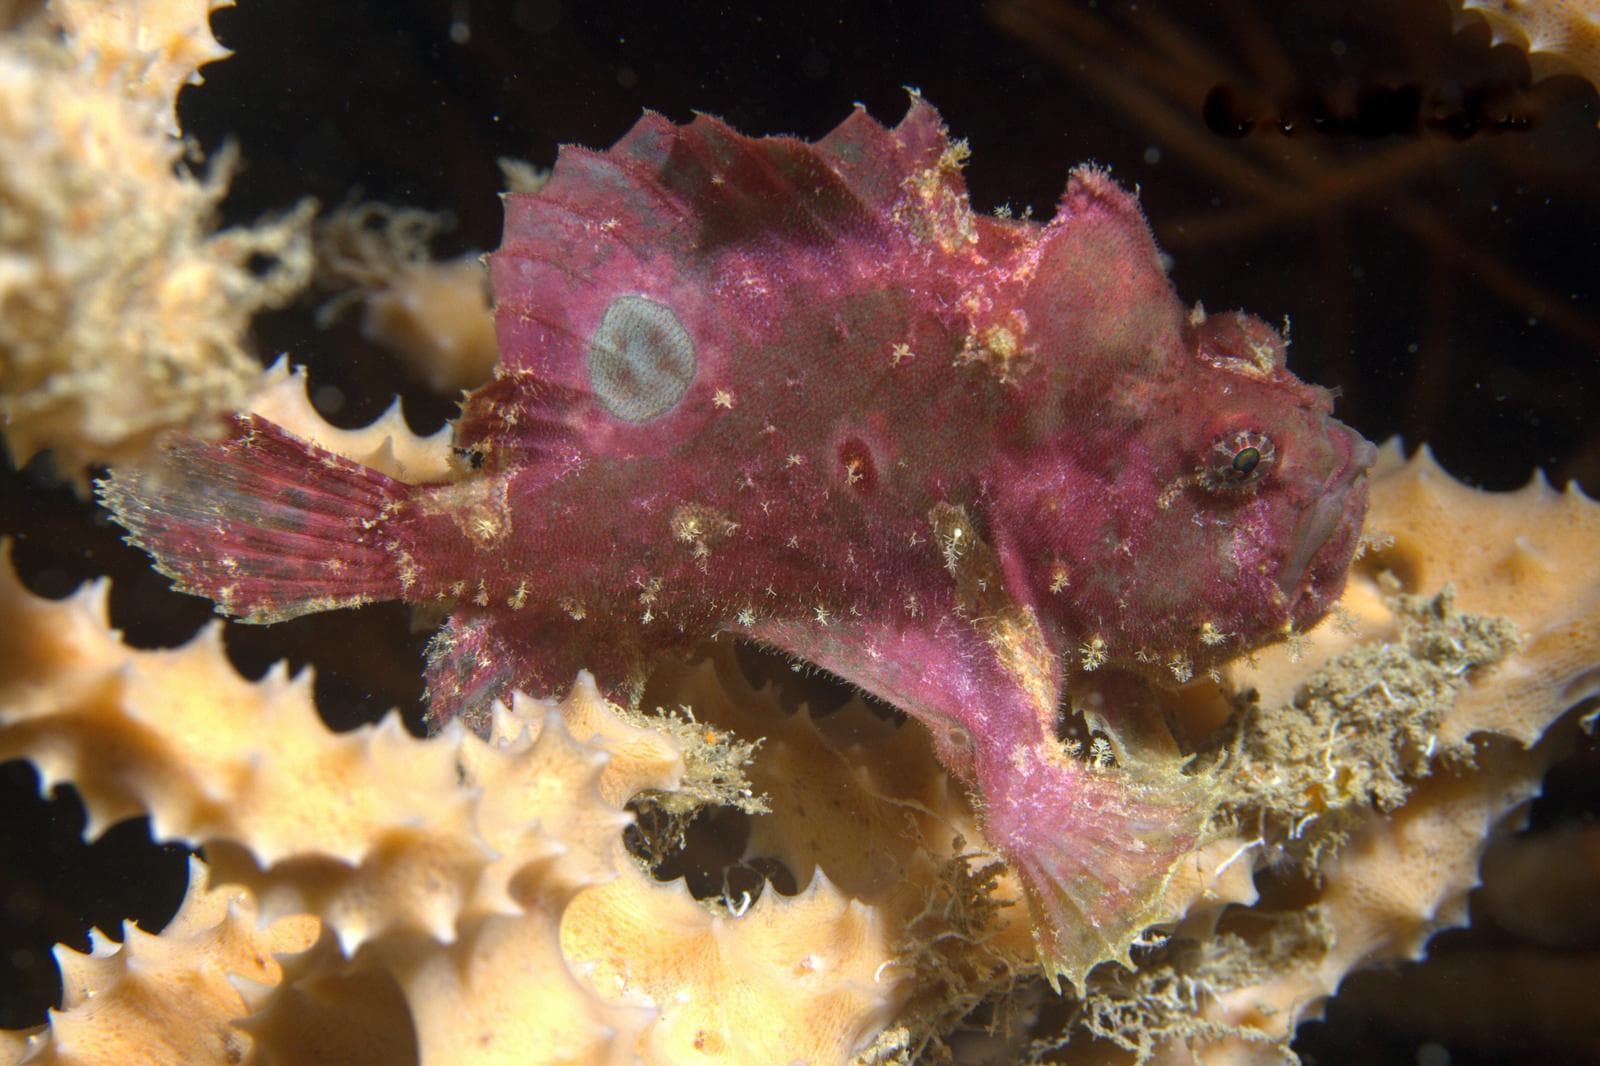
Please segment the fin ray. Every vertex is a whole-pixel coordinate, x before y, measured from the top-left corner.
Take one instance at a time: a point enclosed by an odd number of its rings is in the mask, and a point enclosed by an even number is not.
[[[311,444],[254,415],[232,416],[217,439],[181,436],[166,443],[161,462],[150,468],[114,472],[96,484],[98,496],[128,533],[128,540],[150,552],[159,568],[181,590],[213,598],[220,612],[252,622],[271,622],[376,599],[400,597],[405,590],[397,559],[384,534],[385,522],[410,495],[405,484]]]

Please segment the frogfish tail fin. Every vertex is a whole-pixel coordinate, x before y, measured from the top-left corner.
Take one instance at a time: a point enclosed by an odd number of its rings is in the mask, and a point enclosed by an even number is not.
[[[218,437],[181,436],[167,443],[161,461],[147,468],[116,470],[96,484],[97,494],[134,544],[145,549],[180,590],[212,598],[220,612],[259,624],[404,595],[403,554],[395,549],[389,527],[398,508],[410,497],[410,486],[312,444],[257,416],[235,415]]]

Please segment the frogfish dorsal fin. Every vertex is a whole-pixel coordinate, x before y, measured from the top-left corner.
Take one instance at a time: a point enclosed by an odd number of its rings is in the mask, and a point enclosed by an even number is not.
[[[707,408],[730,363],[764,341],[763,331],[787,319],[797,303],[850,291],[894,259],[911,230],[898,206],[925,193],[908,184],[914,174],[938,174],[939,195],[966,206],[959,167],[938,168],[951,147],[936,110],[915,95],[906,117],[891,130],[860,110],[814,144],[786,136],[745,138],[718,119],[703,115],[680,127],[659,114],[646,114],[622,140],[604,153],[564,146],[548,183],[540,192],[507,195],[504,241],[490,259],[503,374],[522,373],[545,388],[593,398],[593,418],[623,429]],[[565,418],[574,425],[583,417],[569,406]]]

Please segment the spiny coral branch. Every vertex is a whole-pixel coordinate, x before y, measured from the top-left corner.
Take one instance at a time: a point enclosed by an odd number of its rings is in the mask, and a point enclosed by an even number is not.
[[[208,872],[204,862],[191,858],[189,889],[174,918],[158,936],[124,922],[120,945],[94,930],[87,955],[59,946],[55,954],[64,978],[61,1007],[53,1013],[48,1034],[35,1036],[24,1060],[30,1063],[89,1063],[110,1061],[112,1054],[127,1062],[240,1062],[254,1041],[228,1022],[249,1013],[244,988],[277,986],[284,972],[276,956],[301,952],[315,944],[321,924],[312,915],[289,916],[269,925],[261,922],[253,895],[239,886],[207,888]],[[0,1044],[0,1061],[7,1061]]]
[[[58,603],[34,598],[3,565],[0,569],[0,611],[16,632],[0,661],[0,759],[27,752],[46,782],[79,781],[94,834],[126,815],[149,811],[156,836],[205,844],[214,881],[239,883],[251,909],[297,922],[299,958],[248,973],[247,997],[189,1002],[180,994],[190,970],[229,972],[210,944],[188,936],[189,916],[154,941],[177,963],[140,1008],[141,1039],[184,1049],[190,1062],[230,1061],[251,1042],[322,1040],[284,1019],[314,1017],[378,1034],[413,1030],[423,1061],[446,1062],[470,1048],[473,1062],[523,1062],[530,1047],[572,1061],[625,1061],[636,1048],[654,1062],[680,1062],[692,1047],[727,1062],[765,1061],[799,1045],[826,1062],[865,1042],[891,1015],[905,980],[882,972],[893,944],[881,913],[840,893],[821,873],[793,900],[771,894],[734,914],[696,903],[682,886],[655,883],[623,849],[624,803],[641,792],[670,793],[682,785],[704,800],[749,797],[736,763],[747,754],[725,726],[701,728],[693,745],[604,703],[586,678],[561,705],[521,698],[496,715],[488,741],[454,727],[427,741],[407,736],[395,718],[339,736],[326,731],[311,704],[309,678],[273,673],[253,684],[235,675],[212,628],[176,651],[130,651],[105,624],[103,582]],[[59,1032],[34,1037],[30,1054],[72,1061],[77,1015]],[[778,1000],[813,1004],[790,1025],[754,1025]],[[686,748],[726,748],[733,760],[704,752],[685,765]],[[348,1061],[374,1061],[371,1048],[395,1048],[385,1037]],[[462,1044],[464,1027],[493,1037]],[[350,987],[378,992],[346,1004]]]
[[[1368,531],[1378,546],[1358,563],[1336,616],[1314,631],[1297,666],[1289,649],[1278,645],[1226,670],[1224,691],[1250,692],[1278,723],[1246,741],[1262,758],[1244,752],[1237,770],[1258,808],[1241,815],[1240,853],[1261,864],[1285,848],[1312,863],[1317,877],[1307,899],[1331,933],[1323,950],[1296,953],[1294,963],[1251,975],[1178,961],[1176,970],[1208,985],[1182,1036],[1211,1042],[1219,1062],[1276,1063],[1300,1022],[1314,1017],[1351,971],[1386,960],[1420,958],[1434,932],[1467,922],[1466,904],[1487,842],[1514,825],[1571,733],[1567,711],[1600,691],[1600,586],[1588,561],[1600,545],[1600,507],[1573,488],[1558,494],[1539,476],[1517,494],[1478,492],[1447,477],[1424,448],[1407,461],[1391,442],[1375,469]],[[1377,694],[1384,705],[1338,718],[1334,740],[1299,734],[1312,750],[1288,760],[1269,738],[1279,729],[1294,731],[1319,677],[1322,692]],[[1298,848],[1294,839],[1247,837],[1274,822],[1301,831],[1326,818],[1338,827],[1321,850]],[[1393,690],[1392,704],[1381,693],[1396,667],[1406,680],[1443,684],[1425,699]],[[1320,762],[1325,772],[1318,790],[1295,767]],[[1250,937],[1248,913],[1222,927]],[[1430,733],[1418,737],[1418,714]],[[1392,753],[1375,765],[1373,751]]]
[[[343,429],[330,425],[316,410],[308,396],[310,381],[304,369],[291,366],[287,357],[281,357],[264,373],[248,406],[249,412],[275,423],[296,436],[395,479],[409,483],[434,483],[455,480],[465,471],[453,459],[448,426],[425,438],[409,429],[398,399],[375,421],[359,429]]]
[[[1509,40],[1526,50],[1535,74],[1541,75],[1572,70],[1600,87],[1600,11],[1588,0],[1460,0],[1461,11],[1479,17],[1489,24],[1496,44]]]
[[[583,684],[562,705],[519,699],[486,743],[455,733],[418,741],[389,726],[334,737],[318,723],[302,682],[275,676],[253,685],[233,676],[210,635],[174,652],[129,652],[105,626],[99,587],[58,603],[36,600],[0,571],[0,610],[15,636],[0,649],[0,754],[31,758],[47,781],[78,781],[96,833],[115,818],[150,810],[160,831],[208,841],[218,877],[240,880],[251,907],[306,915],[277,966],[253,972],[204,1024],[161,1007],[181,996],[187,972],[233,965],[184,917],[159,938],[172,976],[146,982],[121,1038],[99,1019],[72,1030],[75,1039],[181,1048],[196,1063],[253,1039],[263,1053],[294,1057],[313,1046],[340,1049],[321,1061],[617,1061],[765,1061],[793,1053],[817,1062],[897,1061],[950,1029],[963,1010],[1038,973],[1015,874],[997,868],[962,792],[937,765],[925,730],[888,724],[856,704],[823,719],[783,712],[743,681],[725,651],[696,667],[667,667],[650,685],[659,703],[690,706],[701,743],[762,734],[745,782],[720,796],[765,795],[773,813],[755,817],[747,855],[780,861],[806,891],[694,902],[682,884],[658,884],[622,848],[623,805],[632,797],[684,788],[684,738],[609,707]],[[1306,678],[1338,669],[1356,689],[1385,680],[1394,649],[1428,648],[1402,639],[1404,615],[1453,582],[1457,615],[1433,608],[1434,619],[1509,618],[1521,640],[1498,661],[1467,668],[1446,694],[1435,732],[1472,748],[1472,763],[1409,760],[1394,765],[1396,810],[1350,801],[1344,845],[1321,853],[1305,909],[1266,923],[1253,909],[1249,873],[1279,855],[1278,841],[1255,837],[1273,797],[1240,803],[1239,832],[1198,850],[1168,886],[1171,910],[1188,914],[1165,947],[1154,937],[1137,948],[1135,973],[1104,967],[1090,977],[1079,1021],[1142,1055],[1187,1039],[1218,1061],[1267,1061],[1352,968],[1417,953],[1437,928],[1460,922],[1484,843],[1530,795],[1559,744],[1526,746],[1600,683],[1600,590],[1584,568],[1600,542],[1600,507],[1539,484],[1513,497],[1479,493],[1449,481],[1424,453],[1403,464],[1391,449],[1375,481],[1373,511],[1387,545],[1365,557],[1343,600],[1345,619],[1309,633],[1297,663],[1279,646],[1162,705],[1196,735],[1246,687],[1286,715]],[[1362,727],[1402,745],[1413,723],[1376,715]],[[49,1034],[32,1037],[41,1061],[70,1059]],[[1261,738],[1247,734],[1238,757],[1246,773]],[[134,936],[130,951],[154,953],[153,938]],[[14,1060],[28,1045],[8,1036]]]
[[[219,4],[200,1],[129,5],[96,0],[53,3],[25,29],[0,41],[0,194],[7,216],[0,240],[0,417],[12,455],[20,460],[51,447],[64,471],[77,474],[87,463],[136,459],[147,454],[156,435],[170,427],[200,428],[215,414],[244,405],[259,374],[245,341],[245,328],[258,309],[282,304],[305,284],[310,272],[309,204],[256,228],[213,232],[215,210],[230,179],[234,155],[219,153],[204,179],[189,173],[174,119],[174,97],[200,65],[228,55],[212,38],[205,17]]]

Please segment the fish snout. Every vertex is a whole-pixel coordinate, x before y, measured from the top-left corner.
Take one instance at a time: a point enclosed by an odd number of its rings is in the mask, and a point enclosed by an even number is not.
[[[1342,457],[1307,507],[1302,512],[1288,542],[1289,548],[1277,578],[1278,586],[1296,607],[1313,584],[1304,581],[1308,571],[1343,570],[1353,555],[1365,514],[1367,497],[1367,475],[1377,456],[1375,446],[1350,428],[1329,418],[1329,429],[1337,455]]]

